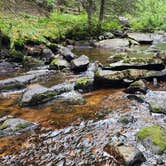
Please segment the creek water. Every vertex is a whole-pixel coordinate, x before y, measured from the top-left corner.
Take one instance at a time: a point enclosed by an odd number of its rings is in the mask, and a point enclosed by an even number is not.
[[[129,113],[133,114],[133,107],[136,116],[139,116],[139,109],[144,109],[141,117],[147,120],[147,124],[151,124],[151,117],[146,113],[147,109],[145,106],[140,106],[142,107],[135,109],[139,105],[134,106],[130,100],[125,97],[124,88],[119,88],[115,89],[99,89],[88,93],[82,94],[86,101],[86,104],[80,105],[70,105],[60,102],[62,101],[53,100],[45,104],[41,104],[37,106],[31,107],[21,108],[18,104],[19,99],[20,101],[21,94],[17,92],[13,94],[7,93],[2,93],[0,96],[0,117],[7,115],[12,115],[18,118],[21,118],[29,121],[36,122],[40,123],[40,131],[35,132],[43,133],[41,129],[46,128],[50,130],[63,129],[69,126],[79,126],[82,122],[92,120],[96,122],[103,119],[116,117],[124,114]],[[23,133],[23,134],[15,136],[0,138],[0,156],[8,155],[20,150],[27,146],[27,138],[31,136],[32,133]],[[118,52],[107,49],[93,48],[77,48],[73,50],[76,54],[80,55],[84,54],[89,56],[91,62],[98,61],[104,64],[108,64],[108,57]],[[45,77],[45,79],[39,82],[36,82],[29,86],[36,86],[36,84],[40,84],[45,86],[50,87],[57,84],[65,82],[69,82],[69,80],[75,79],[76,76],[69,72],[65,73],[59,72],[50,77]],[[125,131],[130,138],[130,133],[132,142],[133,144],[133,132],[135,135],[136,126],[146,125],[144,121],[140,119],[140,124],[133,125],[130,130],[122,126],[116,128],[120,130]],[[132,48],[133,52],[126,52],[130,56],[137,56],[137,53],[143,55],[143,51],[147,49],[150,46],[137,47]],[[149,88],[155,90],[159,90],[166,91],[166,82],[160,82],[158,87],[154,87],[152,83],[147,83]],[[25,73],[19,70],[14,75],[22,75]],[[0,80],[1,80],[7,77],[11,77],[11,75],[0,76]]]

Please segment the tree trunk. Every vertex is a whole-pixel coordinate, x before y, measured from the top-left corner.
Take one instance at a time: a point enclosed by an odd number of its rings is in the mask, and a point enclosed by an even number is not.
[[[104,12],[105,4],[105,0],[100,0],[100,10],[98,22],[98,28],[99,32],[100,32],[103,19],[104,19]]]

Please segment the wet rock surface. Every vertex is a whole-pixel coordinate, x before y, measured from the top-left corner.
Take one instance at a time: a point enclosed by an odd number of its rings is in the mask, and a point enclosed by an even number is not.
[[[0,137],[8,136],[9,135],[19,134],[21,132],[25,132],[31,130],[35,130],[33,129],[37,128],[38,124],[37,123],[33,123],[19,118],[16,118],[12,116],[7,116],[0,118]]]
[[[115,49],[123,47],[129,47],[129,41],[126,39],[107,39],[109,40],[104,40],[99,42],[95,44],[97,48],[98,47],[102,48],[106,48],[109,49],[107,48]]]

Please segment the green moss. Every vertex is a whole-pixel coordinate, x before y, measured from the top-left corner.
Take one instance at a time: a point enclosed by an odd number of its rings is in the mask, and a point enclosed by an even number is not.
[[[95,72],[95,76],[100,76],[100,71],[99,70]]]
[[[158,153],[161,153],[165,151],[166,149],[166,131],[164,129],[157,125],[152,125],[154,126],[146,127],[142,128],[137,134],[137,136],[139,140],[143,140],[149,137],[150,138],[151,138],[153,144],[159,147],[160,147],[160,152]]]
[[[90,83],[91,80],[87,77],[82,77],[84,78],[79,78],[76,82],[76,86],[84,86]]]
[[[1,123],[3,124],[0,124],[0,130],[3,130],[7,128],[8,127],[5,123]]]
[[[4,91],[8,91],[14,89],[18,89],[16,90],[22,89],[26,87],[26,85],[22,83],[17,82],[15,83],[5,85],[3,88],[0,88],[0,92],[1,90]]]
[[[61,59],[58,58],[56,58],[52,60],[51,64],[52,66],[57,64],[57,62]]]
[[[15,126],[14,131],[18,131],[23,129],[29,126],[31,124],[28,122],[24,122],[26,123],[19,123],[19,124]]]

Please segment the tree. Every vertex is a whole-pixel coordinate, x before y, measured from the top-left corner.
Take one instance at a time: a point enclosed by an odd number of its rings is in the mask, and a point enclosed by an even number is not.
[[[94,0],[81,0],[82,7],[86,10],[88,18],[88,28],[90,35],[92,31],[92,16],[95,9],[95,5]]]
[[[99,32],[101,29],[101,25],[104,18],[104,14],[105,4],[105,0],[100,0],[100,9],[98,23],[98,28]]]

